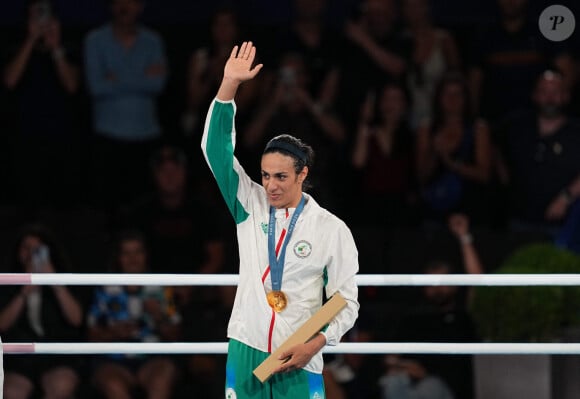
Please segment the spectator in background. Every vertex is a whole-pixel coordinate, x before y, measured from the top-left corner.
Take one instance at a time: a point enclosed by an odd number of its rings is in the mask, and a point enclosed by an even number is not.
[[[327,0],[293,0],[291,20],[289,29],[284,29],[276,40],[277,46],[283,53],[299,53],[304,59],[310,77],[307,88],[309,93],[321,107],[332,109],[335,104],[338,89],[339,63],[338,55],[340,50],[340,44],[339,33],[325,21],[325,13],[329,4]]]
[[[185,273],[217,274],[224,272],[227,258],[226,233],[225,224],[218,209],[201,198],[188,179],[187,160],[185,153],[178,147],[171,145],[164,145],[155,151],[151,158],[151,169],[155,187],[155,191],[126,206],[120,213],[118,229],[135,228],[143,232],[148,241],[151,261],[151,271],[158,273]],[[222,309],[227,309],[233,304],[234,287],[219,287],[219,289],[207,287],[179,286],[173,288],[176,299],[176,303],[185,318],[191,313],[201,321],[206,316],[206,328],[199,338],[208,340],[208,334],[223,326],[214,317]],[[185,332],[195,334],[197,324],[193,322],[183,328]]]
[[[181,337],[181,317],[175,306],[173,292],[170,287],[152,286],[105,286],[96,288],[88,316],[88,339],[94,342],[142,342],[175,341]],[[173,360],[166,356],[118,354],[95,358],[91,372],[92,384],[108,399],[121,399],[146,397],[150,399],[170,399],[177,374],[177,368]],[[114,244],[113,257],[113,269],[109,272],[126,273],[145,273],[149,271],[149,260],[145,237],[139,232],[133,230],[121,231]]]
[[[84,312],[78,292],[65,286],[54,286],[48,287],[28,285],[24,286],[7,286],[2,289],[0,312],[0,333],[6,342],[78,342],[81,337],[81,327],[83,326]],[[77,355],[37,355],[33,356],[14,356],[4,359],[4,399],[24,399],[38,395],[48,399],[71,399],[77,392],[81,377],[82,363]],[[43,273],[70,272],[67,256],[60,247],[50,231],[44,225],[30,225],[22,228],[17,238],[10,273]]]
[[[432,112],[433,98],[437,85],[446,72],[450,70],[458,70],[461,64],[458,49],[454,37],[446,30],[435,26],[431,18],[431,12],[428,0],[404,0],[403,5],[403,21],[406,25],[404,35],[408,37],[411,43],[412,49],[407,65],[406,83],[411,95],[410,114],[411,127],[415,128],[432,119]]]
[[[226,244],[224,224],[217,209],[202,198],[188,178],[188,163],[185,153],[177,146],[166,144],[155,151],[151,158],[151,169],[156,191],[139,199],[125,210],[121,223],[126,227],[136,227],[145,233],[151,248],[152,271],[167,273],[216,274],[224,272],[230,248]],[[233,303],[236,288],[231,286],[215,287],[177,286],[173,288],[177,310],[183,317],[183,338],[188,342],[202,342],[215,341],[215,337],[226,335],[227,320]],[[223,397],[223,384],[222,371],[225,366],[222,358],[214,355],[195,354],[178,358],[185,389],[192,389],[198,396],[210,399]]]
[[[414,195],[414,133],[408,125],[409,98],[403,86],[391,83],[381,88],[378,93],[370,92],[362,108],[355,144],[352,154],[352,165],[359,173],[358,183],[356,191],[360,205],[355,223],[382,227],[412,224]]]
[[[377,379],[382,375],[382,364],[379,356],[357,353],[325,355],[325,365],[323,371],[326,397],[330,399],[362,399],[377,398],[379,394],[376,383]],[[341,342],[374,342],[377,338],[376,319],[375,315],[371,315],[367,312],[361,314],[354,326],[343,338]]]
[[[211,172],[207,168],[201,152],[197,151],[198,147],[198,139],[203,131],[203,119],[221,81],[223,73],[223,66],[229,56],[232,47],[238,42],[242,31],[236,10],[232,7],[223,5],[216,8],[209,21],[208,39],[191,53],[186,69],[185,100],[186,104],[181,117],[181,132],[183,139],[184,147],[189,155],[189,170],[192,178],[200,183],[199,192],[208,195],[208,201],[222,204],[221,198]],[[238,128],[242,129],[253,115],[256,103],[259,99],[262,79],[250,81],[248,86],[243,86],[240,91],[240,100],[238,104],[237,112],[239,123]]]
[[[24,37],[10,53],[7,63],[3,67],[3,83],[14,100],[14,117],[17,130],[10,139],[12,149],[10,166],[15,185],[13,196],[16,203],[40,207],[64,207],[79,203],[81,193],[80,178],[80,127],[78,117],[79,68],[76,50],[72,43],[63,40],[60,23],[52,0],[28,0],[27,5],[26,31]]]
[[[449,214],[460,211],[468,214],[473,223],[486,223],[489,218],[487,206],[488,185],[491,173],[491,146],[489,128],[483,120],[472,118],[469,103],[470,98],[467,84],[461,75],[449,74],[442,79],[435,93],[433,110],[434,118],[431,123],[421,126],[417,133],[416,149],[415,156],[417,177],[422,197],[425,221],[429,224],[444,225]]]
[[[349,54],[349,57],[343,57],[340,66],[339,110],[347,122],[347,126],[355,126],[358,119],[358,105],[362,104],[369,88],[380,86],[390,81],[401,81],[404,77],[411,48],[409,42],[402,37],[396,4],[393,0],[364,0],[359,2],[355,14],[347,22],[344,27],[345,42],[340,52]]]
[[[233,8],[224,6],[217,8],[210,19],[209,34],[209,42],[195,50],[190,58],[187,73],[187,91],[186,108],[182,122],[183,131],[186,137],[193,137],[197,146],[197,138],[203,131],[203,118],[221,81],[223,73],[223,66],[228,58],[232,48],[239,40],[241,32],[237,14]],[[255,100],[258,93],[259,81],[256,81],[240,90],[240,101],[238,105],[242,124]]]
[[[124,202],[144,192],[148,184],[147,163],[149,154],[162,133],[158,120],[156,99],[163,89],[167,74],[163,42],[157,33],[140,25],[138,21],[144,6],[143,0],[110,0],[111,22],[88,33],[85,42],[85,62],[87,83],[92,102],[94,139],[92,143],[92,165],[93,195],[107,211],[116,205],[114,198]]]
[[[383,399],[405,399],[410,398],[433,399],[474,399],[472,356],[468,355],[386,355],[385,360],[385,375],[379,380]],[[424,286],[423,291],[424,301],[400,321],[394,340],[405,342],[473,342],[477,340],[473,322],[468,312],[468,306],[472,293],[471,289],[461,290],[455,286]],[[484,271],[470,233],[468,217],[461,214],[455,214],[449,217],[449,228],[460,244],[462,253],[463,271],[469,274],[480,274]],[[431,274],[448,274],[454,272],[451,265],[444,261],[434,261],[425,266],[424,273]]]
[[[525,230],[538,232],[549,235],[555,235],[560,227],[567,222],[573,207],[580,195],[580,121],[567,115],[566,109],[569,99],[569,92],[562,74],[549,70],[539,75],[532,96],[534,107],[513,115],[502,127],[502,134],[505,138],[505,147],[504,151],[507,167],[503,176],[503,181],[510,189],[512,196],[510,218],[510,228],[519,231]]]
[[[538,74],[547,68],[553,68],[561,71],[569,87],[573,85],[576,73],[573,58],[564,44],[546,40],[539,31],[537,23],[537,16],[531,18],[529,10],[530,2],[526,0],[497,0],[499,18],[492,24],[478,31],[473,45],[470,45],[471,51],[470,86],[475,114],[486,118],[494,129],[495,125],[511,112],[531,105],[529,93]]]
[[[296,132],[296,137],[310,144],[317,149],[317,167],[313,178],[314,182],[321,178],[326,182],[322,185],[314,184],[317,195],[332,208],[338,207],[336,192],[339,186],[337,182],[332,181],[336,171],[344,161],[340,157],[346,138],[346,130],[342,120],[334,110],[321,107],[308,91],[311,78],[308,73],[304,58],[298,53],[288,53],[281,57],[276,78],[269,89],[270,95],[264,98],[254,117],[248,124],[240,141],[241,159],[256,163],[255,159],[261,159],[261,155],[267,141],[266,133],[287,131]],[[258,171],[252,176],[257,180],[261,179],[259,165],[247,169]]]
[[[194,190],[189,180],[188,163],[185,153],[177,146],[166,144],[156,149],[150,158],[150,169],[154,185],[154,191],[141,197],[135,201],[125,205],[121,211],[119,228],[137,228],[145,234],[150,248],[151,268],[152,272],[177,273],[220,273],[224,266],[224,250],[223,225],[215,207],[202,200]]]

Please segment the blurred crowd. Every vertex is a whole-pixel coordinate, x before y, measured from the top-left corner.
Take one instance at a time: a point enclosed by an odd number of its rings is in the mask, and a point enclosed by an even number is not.
[[[259,158],[266,142],[275,134],[289,133],[306,141],[316,150],[312,195],[351,227],[359,248],[361,273],[480,273],[492,271],[515,243],[533,240],[550,241],[575,251],[580,248],[580,100],[578,47],[572,41],[550,42],[539,33],[533,0],[495,0],[495,15],[463,29],[438,23],[435,2],[426,0],[352,0],[349,17],[339,23],[326,19],[331,0],[293,0],[289,23],[275,26],[246,21],[236,6],[219,5],[195,37],[174,34],[166,26],[150,26],[142,17],[145,0],[108,0],[109,21],[82,29],[61,24],[57,3],[44,0],[27,0],[20,28],[3,41],[0,56],[2,68],[0,162],[3,272],[236,273],[234,227],[199,149],[205,116],[222,76],[223,66],[234,45],[252,39],[264,68],[259,76],[241,87],[237,97],[237,157],[250,175],[260,181]],[[4,342],[122,341],[223,341],[235,287],[139,287],[119,285],[100,287],[5,287],[0,298],[0,333]],[[144,356],[110,355],[91,358],[71,356],[6,357],[5,398],[140,398],[223,397],[224,359],[217,355]],[[328,399],[474,398],[471,357],[329,356],[325,374]],[[361,289],[361,316],[347,340],[471,342],[479,339],[469,313],[470,290],[428,286],[423,289]]]

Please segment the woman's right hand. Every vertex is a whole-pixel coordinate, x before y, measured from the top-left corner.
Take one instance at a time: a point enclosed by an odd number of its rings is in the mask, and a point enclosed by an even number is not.
[[[233,100],[240,84],[255,77],[263,66],[262,63],[252,67],[256,53],[256,49],[251,42],[243,42],[240,47],[236,46],[233,49],[225,65],[223,78],[219,89],[216,98],[222,101],[228,101]]]
[[[224,68],[224,80],[231,80],[240,83],[251,79],[255,77],[262,67],[262,63],[252,67],[256,53],[256,49],[252,42],[243,42],[240,47],[236,46],[234,47]]]

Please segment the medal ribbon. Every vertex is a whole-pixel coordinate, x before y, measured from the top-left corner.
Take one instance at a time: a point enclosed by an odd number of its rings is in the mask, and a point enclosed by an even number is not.
[[[287,245],[290,239],[299,216],[304,208],[305,202],[305,198],[303,194],[301,199],[293,214],[283,242],[279,252],[279,257],[276,256],[275,245],[275,232],[276,224],[274,207],[270,207],[270,217],[268,229],[268,251],[272,288],[275,291],[281,291],[281,286],[283,273],[285,254]]]

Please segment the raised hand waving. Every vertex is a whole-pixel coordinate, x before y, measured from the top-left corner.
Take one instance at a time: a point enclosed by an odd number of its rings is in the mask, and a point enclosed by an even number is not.
[[[241,46],[235,46],[232,51],[224,67],[224,75],[219,89],[217,94],[217,98],[222,101],[229,101],[234,99],[236,93],[239,85],[243,82],[251,79],[255,77],[264,65],[259,64],[252,67],[256,54],[256,48],[250,40],[249,42],[243,42]]]

